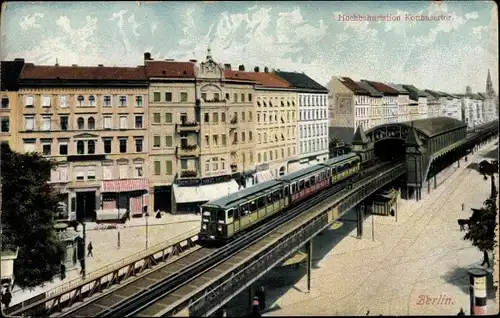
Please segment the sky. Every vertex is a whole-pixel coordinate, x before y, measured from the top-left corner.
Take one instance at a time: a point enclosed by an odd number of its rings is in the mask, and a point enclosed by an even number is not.
[[[155,59],[173,58],[177,60],[204,59],[209,45],[217,63],[230,63],[234,68],[243,63],[248,71],[256,66],[302,72],[324,85],[334,76],[347,76],[356,80],[365,79],[377,81],[412,84],[421,89],[431,89],[464,94],[467,84],[475,91],[485,91],[487,71],[491,70],[494,87],[498,87],[498,33],[496,5],[493,1],[380,1],[346,2],[296,1],[265,2],[253,1],[228,2],[218,1],[181,2],[140,1],[132,2],[45,2],[5,2],[2,10],[0,54],[2,61],[23,58],[30,63],[52,65],[58,61],[60,65],[85,65],[130,66],[143,65],[143,52],[151,52]],[[400,21],[360,21],[359,17],[388,15]],[[407,18],[419,15],[447,18],[436,21],[412,21]],[[358,17],[357,21],[347,21],[349,17]]]

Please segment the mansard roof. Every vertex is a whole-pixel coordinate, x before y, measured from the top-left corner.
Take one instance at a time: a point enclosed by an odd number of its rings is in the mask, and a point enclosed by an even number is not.
[[[327,88],[318,83],[307,75],[303,73],[279,71],[275,71],[274,74],[275,74],[289,83],[295,88],[307,90],[312,90],[324,93],[328,92]]]

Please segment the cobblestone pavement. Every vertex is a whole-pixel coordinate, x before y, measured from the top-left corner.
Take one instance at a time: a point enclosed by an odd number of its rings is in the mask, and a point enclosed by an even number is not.
[[[398,221],[391,217],[375,216],[374,223],[375,236],[372,241],[372,216],[364,221],[364,238],[357,241],[354,222],[344,222],[344,226],[337,230],[327,230],[314,241],[314,263],[312,273],[311,292],[307,293],[307,280],[304,269],[282,268],[274,271],[258,283],[267,286],[267,307],[266,316],[333,315],[366,315],[367,311],[372,315],[456,315],[461,307],[469,314],[469,282],[467,269],[480,266],[482,255],[470,242],[462,240],[466,232],[460,232],[456,219],[469,217],[472,207],[479,208],[490,193],[490,181],[485,181],[477,171],[466,167],[474,159],[469,156],[469,161],[458,168],[456,163],[438,175],[438,188],[429,194],[425,191],[423,199],[419,202],[398,200]],[[493,314],[498,311],[490,276],[488,283],[488,312]],[[480,162],[486,152],[495,148],[494,143],[490,143],[475,155],[474,162]],[[352,231],[338,243],[331,243],[339,238],[335,231],[343,231]],[[465,211],[461,210],[461,203],[465,203]]]
[[[86,224],[86,238],[87,244],[91,240],[93,247],[93,257],[86,257],[86,269],[88,274],[108,265],[110,265],[134,254],[146,249],[146,218],[133,218],[123,225],[118,225],[119,230],[114,225],[107,228],[104,224],[99,225],[91,222]],[[164,214],[161,219],[156,219],[154,215],[147,218],[148,246],[150,248],[167,240],[177,237],[181,238],[183,234],[199,227],[201,221],[199,215],[189,214],[172,215],[168,214]],[[22,290],[16,286],[13,289],[11,306],[35,296],[43,292],[61,288],[71,280],[79,278],[80,267],[77,263],[75,267],[67,269],[67,277],[62,283],[59,277],[55,277],[53,281],[32,290]],[[118,248],[118,231],[120,232],[120,248]],[[79,228],[79,233],[81,233],[81,228]]]

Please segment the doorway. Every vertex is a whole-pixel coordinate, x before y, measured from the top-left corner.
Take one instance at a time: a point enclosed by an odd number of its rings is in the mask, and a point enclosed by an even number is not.
[[[76,208],[77,220],[91,221],[95,221],[96,217],[96,213],[95,209],[96,205],[96,191],[86,191],[84,192],[76,192]]]

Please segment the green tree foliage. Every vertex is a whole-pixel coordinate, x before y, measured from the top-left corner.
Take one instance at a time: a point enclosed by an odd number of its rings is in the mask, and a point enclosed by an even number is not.
[[[54,215],[58,209],[58,203],[61,199],[60,194],[48,183],[51,171],[54,166],[54,162],[48,160],[37,153],[20,154],[12,151],[7,143],[1,143],[1,150],[2,206],[1,222],[3,227],[2,234],[2,250],[19,248],[18,256],[14,267],[15,283],[22,288],[30,288],[52,280],[53,276],[58,272],[60,264],[64,257],[65,249],[63,244],[58,238],[54,228]]]
[[[496,203],[496,198],[488,198],[481,209],[475,210],[469,220],[469,226],[468,231],[464,237],[465,240],[470,240],[474,246],[475,246],[482,252],[494,250],[495,242],[495,232],[497,208]]]

